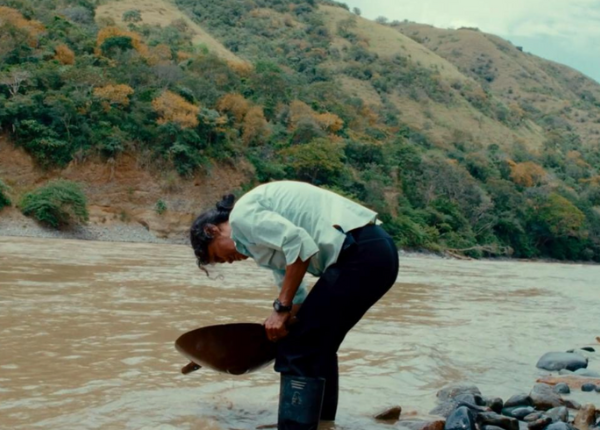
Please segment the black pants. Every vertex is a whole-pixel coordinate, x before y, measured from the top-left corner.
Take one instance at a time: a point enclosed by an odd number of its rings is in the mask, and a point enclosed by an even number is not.
[[[334,420],[337,408],[338,386],[338,371],[337,352],[346,335],[368,310],[374,304],[386,293],[395,282],[398,272],[398,252],[392,239],[380,226],[368,225],[349,232],[337,262],[326,270],[315,285],[298,312],[297,316],[298,322],[291,327],[289,335],[278,343],[278,350],[275,368],[277,372],[296,376],[321,377],[326,379],[322,419]]]

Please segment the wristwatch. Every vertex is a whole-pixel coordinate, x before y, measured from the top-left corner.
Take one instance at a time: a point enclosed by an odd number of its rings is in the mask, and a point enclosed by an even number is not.
[[[273,303],[273,307],[276,313],[286,313],[291,311],[292,309],[292,305],[288,305],[288,306],[283,305],[279,299],[277,298]]]

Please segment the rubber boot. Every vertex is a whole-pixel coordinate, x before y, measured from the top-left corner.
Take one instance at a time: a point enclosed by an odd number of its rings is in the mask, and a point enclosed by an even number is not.
[[[278,430],[317,430],[321,412],[325,382],[324,378],[316,378],[300,377],[281,374],[279,411],[278,420]]]
[[[338,403],[339,379],[338,364],[337,355],[334,355],[330,360],[324,370],[324,372],[320,375],[325,378],[325,386],[323,403],[321,413],[321,421],[335,421],[337,411]]]

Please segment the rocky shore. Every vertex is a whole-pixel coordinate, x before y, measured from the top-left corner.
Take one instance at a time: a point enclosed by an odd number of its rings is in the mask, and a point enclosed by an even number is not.
[[[563,352],[550,352],[543,355],[535,366],[544,371],[555,372],[542,376],[528,393],[518,393],[505,400],[498,397],[483,395],[477,386],[468,384],[455,384],[444,388],[437,393],[438,404],[426,417],[402,416],[402,409],[399,405],[381,412],[373,418],[413,430],[600,430],[600,372],[587,368],[591,354],[596,354],[596,348],[586,347],[580,349]],[[575,390],[588,394],[584,405],[568,397]]]

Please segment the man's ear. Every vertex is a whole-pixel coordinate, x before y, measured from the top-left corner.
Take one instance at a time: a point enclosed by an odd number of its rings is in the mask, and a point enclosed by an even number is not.
[[[204,231],[210,238],[214,238],[217,237],[221,233],[219,229],[216,225],[212,224],[206,224],[204,227]]]

